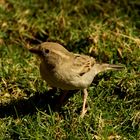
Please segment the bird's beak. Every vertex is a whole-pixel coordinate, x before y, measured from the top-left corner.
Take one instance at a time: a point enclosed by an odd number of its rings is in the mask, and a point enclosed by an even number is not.
[[[30,52],[38,55],[42,55],[42,49],[41,51],[39,47],[33,47],[35,48],[30,48],[29,50]]]

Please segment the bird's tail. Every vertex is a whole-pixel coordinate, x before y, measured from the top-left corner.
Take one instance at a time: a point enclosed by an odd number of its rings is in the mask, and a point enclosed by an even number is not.
[[[98,66],[97,65],[98,72],[101,72],[109,70],[120,70],[124,69],[124,66],[122,65],[108,64],[105,63],[101,64],[97,64]]]
[[[103,64],[106,68],[108,70],[120,70],[124,69],[124,66],[120,65],[110,64]]]

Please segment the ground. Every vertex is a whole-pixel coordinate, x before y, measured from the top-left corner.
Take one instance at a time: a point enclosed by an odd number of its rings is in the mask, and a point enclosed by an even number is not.
[[[73,1],[69,0],[62,1],[56,0],[49,1],[37,0],[28,1],[20,0],[1,0],[0,3],[0,74],[0,139],[74,139],[79,140],[83,139],[108,140],[135,140],[139,139],[140,131],[140,38],[140,4],[139,0],[107,0],[102,1],[98,0],[78,0]],[[94,80],[92,84],[89,88],[88,105],[88,111],[82,120],[79,116],[82,105],[81,91],[73,91],[72,95],[63,107],[58,109],[57,100],[62,90],[52,91],[40,77],[38,66],[39,62],[38,58],[31,54],[28,50],[29,47],[33,47],[45,41],[53,41],[61,44],[70,51],[89,55],[96,58],[97,61],[118,64],[122,64],[126,67],[121,72],[108,72],[99,74]]]

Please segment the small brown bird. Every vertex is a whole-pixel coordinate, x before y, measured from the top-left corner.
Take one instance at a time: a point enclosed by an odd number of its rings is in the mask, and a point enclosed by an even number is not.
[[[82,111],[81,113],[81,117],[83,117],[87,111],[85,107],[88,94],[87,89],[89,87],[93,80],[96,75],[101,72],[108,70],[120,70],[124,67],[123,66],[103,63],[104,64],[96,63],[96,62],[94,58],[86,55],[77,54],[70,52],[67,50],[61,45],[57,43],[51,42],[45,42],[34,48],[29,49],[29,51],[39,56],[41,60],[40,67],[40,72],[42,77],[50,86],[58,88],[65,90],[69,90],[82,89],[84,94]]]

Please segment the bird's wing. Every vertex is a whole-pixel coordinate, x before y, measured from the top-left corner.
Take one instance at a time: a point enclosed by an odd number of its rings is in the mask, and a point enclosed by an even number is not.
[[[74,60],[72,62],[72,71],[76,73],[81,76],[85,74],[86,72],[90,71],[90,70],[96,62],[94,58],[86,55],[74,54],[74,59],[73,57]]]

